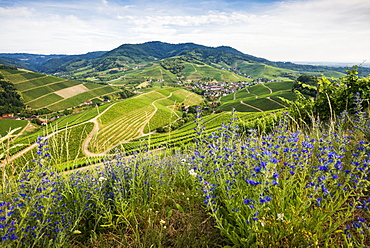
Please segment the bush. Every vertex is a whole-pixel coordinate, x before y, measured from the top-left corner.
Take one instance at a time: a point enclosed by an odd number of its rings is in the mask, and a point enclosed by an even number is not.
[[[352,114],[354,113],[356,104],[355,104],[354,100],[357,94],[362,99],[368,99],[361,103],[363,107],[367,107],[370,96],[370,77],[364,78],[359,78],[358,75],[357,68],[355,67],[347,71],[347,75],[343,78],[336,80],[323,77],[318,80],[317,87],[313,85],[310,86],[306,85],[309,89],[312,89],[317,92],[315,98],[308,98],[296,90],[297,98],[296,102],[285,100],[290,106],[290,114],[297,120],[307,123],[312,123],[312,120],[318,119],[325,121],[340,115],[343,111],[347,111]]]

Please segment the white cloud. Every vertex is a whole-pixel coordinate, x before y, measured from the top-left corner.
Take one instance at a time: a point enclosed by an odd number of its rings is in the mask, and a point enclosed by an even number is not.
[[[81,1],[73,5],[65,2],[23,5],[16,7],[0,8],[0,20],[2,24],[2,34],[7,39],[0,39],[0,52],[19,52],[23,51],[45,53],[82,53],[99,50],[110,50],[124,43],[135,43],[156,40],[175,43],[190,42],[213,46],[228,45],[252,55],[274,60],[298,60],[344,61],[353,60],[357,61],[370,60],[370,53],[368,45],[370,38],[370,30],[367,26],[370,22],[370,0],[290,0],[269,5],[265,10],[253,13],[246,9],[241,8],[230,10],[217,11],[211,6],[216,6],[215,1],[211,4],[200,4],[201,8],[195,9],[180,4],[174,9],[175,2],[166,1],[172,5],[156,5],[152,0],[149,4],[135,3],[136,5],[118,5],[117,1],[100,0],[95,2]]]

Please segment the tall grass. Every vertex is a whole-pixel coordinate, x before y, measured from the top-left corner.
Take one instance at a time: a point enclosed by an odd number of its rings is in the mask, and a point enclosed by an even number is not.
[[[2,247],[215,247],[219,246],[250,247],[361,247],[369,245],[369,178],[369,119],[365,113],[359,110],[355,116],[344,114],[337,120],[324,124],[317,123],[310,129],[297,129],[290,125],[289,114],[285,115],[272,132],[263,134],[248,129],[246,136],[240,134],[234,117],[214,132],[206,132],[201,116],[197,115],[196,140],[194,147],[180,153],[155,155],[142,151],[129,158],[118,152],[110,159],[106,160],[103,168],[68,173],[62,175],[55,172],[49,158],[46,139],[39,138],[38,157],[34,162],[34,169],[25,171],[18,175],[12,175],[3,167],[3,186],[0,197],[0,234]]]

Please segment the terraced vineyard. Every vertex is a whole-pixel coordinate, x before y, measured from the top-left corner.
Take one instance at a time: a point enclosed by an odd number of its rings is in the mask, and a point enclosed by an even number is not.
[[[77,125],[67,129],[63,129],[59,132],[49,137],[48,146],[51,155],[50,159],[53,164],[59,164],[68,161],[72,161],[78,158],[82,158],[84,156],[82,150],[82,142],[91,131],[93,126],[92,123],[86,123],[81,125]],[[15,168],[19,168],[23,169],[28,167],[26,166],[32,166],[33,162],[37,157],[38,147],[34,145],[34,148],[25,153],[14,160]],[[30,146],[35,142],[33,141],[27,146]]]
[[[179,81],[178,75],[174,74],[170,71],[163,68],[159,62],[154,62],[145,66],[133,69],[123,72],[118,72],[113,74],[107,73],[107,75],[101,77],[104,81],[109,77],[115,77],[115,79],[107,81],[113,85],[123,85],[141,88],[143,82],[146,82],[145,86],[148,85],[156,87],[169,85],[166,83],[173,83]],[[180,63],[185,67],[181,73],[181,80],[185,80],[197,81],[205,78],[214,79],[220,82],[250,81],[252,80],[247,77],[235,74],[227,70],[222,70],[212,66],[204,64],[195,64],[184,61]],[[97,78],[90,78],[91,80],[95,80]]]
[[[278,97],[282,97],[291,100],[295,98],[294,94],[291,90],[293,83],[292,81],[286,81],[282,82],[273,82],[262,84],[258,84],[238,91],[234,93],[228,95],[221,98],[221,102],[220,111],[229,111],[233,108],[240,112],[260,112],[285,108],[283,101]]]
[[[283,80],[287,80],[288,75],[295,76],[297,75],[297,72],[287,69],[285,69],[274,67],[267,65],[259,63],[249,63],[245,61],[241,61],[236,63],[232,66],[239,68],[242,71],[247,73],[248,75],[253,77],[254,78],[271,78]]]
[[[226,82],[245,81],[249,81],[251,80],[243,76],[237,75],[233,73],[226,70],[221,70],[211,66],[207,65],[201,65],[184,62],[185,69],[184,72],[184,76],[186,80],[192,80],[196,81],[201,79],[204,78],[211,78],[216,80],[220,82]]]
[[[182,103],[189,105],[195,105],[202,102],[202,98],[193,93],[182,89],[174,88],[165,88],[145,93],[133,98],[127,99],[113,106],[98,119],[99,123],[99,132],[93,136],[88,148],[92,152],[97,153],[101,153],[113,147],[132,139],[140,137],[154,129],[161,126],[166,125],[178,118],[179,113],[175,108],[175,104]]]
[[[16,89],[21,93],[26,105],[27,105],[34,109],[47,108],[53,111],[57,111],[80,105],[86,101],[99,97],[117,92],[118,89],[108,85],[103,85],[90,83],[86,83],[49,76],[43,74],[17,70],[9,70],[1,69],[0,71],[4,77],[6,79],[13,83]]]
[[[193,142],[200,135],[196,133],[196,122],[191,122],[186,124],[177,130],[169,133],[154,133],[144,137],[141,137],[122,144],[116,147],[128,153],[130,153],[144,149],[159,149],[163,147],[176,147],[185,148],[187,144]],[[205,127],[205,134],[212,132],[217,132],[217,131],[223,123],[227,125],[233,117],[232,112],[223,112],[221,113],[208,115],[202,120]],[[251,112],[237,113],[238,123],[242,123],[245,127],[255,128],[256,122],[263,122],[264,119],[271,117],[275,117],[276,111],[269,111],[265,112],[253,113]],[[111,152],[115,152],[113,148]]]

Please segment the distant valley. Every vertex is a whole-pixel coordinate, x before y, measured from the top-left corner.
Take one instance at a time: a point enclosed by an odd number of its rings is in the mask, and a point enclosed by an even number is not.
[[[55,139],[66,139],[73,147],[55,147],[55,164],[63,164],[60,168],[68,168],[96,162],[102,156],[108,154],[119,147],[128,152],[135,152],[145,142],[149,150],[164,147],[181,147],[194,140],[194,121],[199,110],[205,117],[205,124],[211,131],[229,120],[234,110],[240,115],[243,128],[254,128],[269,125],[282,109],[288,107],[283,99],[292,100],[296,97],[292,90],[301,74],[311,78],[324,76],[337,78],[342,77],[348,68],[297,64],[286,62],[274,62],[243,53],[231,47],[208,47],[192,43],[172,44],[161,42],[149,42],[140,44],[124,44],[110,51],[93,52],[81,55],[44,55],[17,53],[13,54],[0,54],[0,78],[3,97],[0,106],[2,122],[1,136],[6,135],[11,129],[19,128],[10,154],[17,154],[20,150],[23,158],[13,158],[21,164],[34,155],[36,151],[22,152],[22,148],[31,147],[38,137],[48,133]],[[361,75],[370,74],[370,68],[362,67],[357,69]]]

